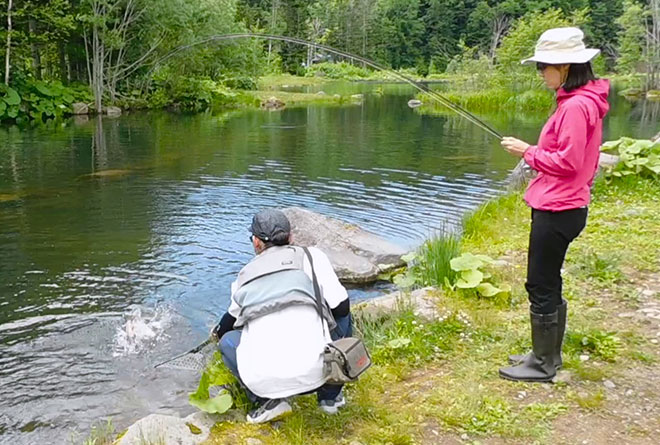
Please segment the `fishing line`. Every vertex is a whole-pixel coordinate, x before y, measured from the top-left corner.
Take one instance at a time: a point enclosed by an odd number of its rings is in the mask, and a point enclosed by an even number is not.
[[[321,44],[315,43],[302,39],[298,38],[258,33],[236,33],[234,34],[227,34],[209,37],[200,41],[178,47],[174,49],[157,61],[147,74],[147,79],[158,65],[159,65],[180,52],[199,45],[226,40],[233,40],[245,38],[256,38],[281,41],[298,44],[314,48],[318,48],[327,52],[346,58],[358,61],[373,68],[387,73],[396,78],[409,84],[422,93],[430,97],[493,136],[500,140],[503,138],[499,132],[470,112],[441,94],[432,90],[427,86],[412,79],[407,76],[387,68],[372,60]]]

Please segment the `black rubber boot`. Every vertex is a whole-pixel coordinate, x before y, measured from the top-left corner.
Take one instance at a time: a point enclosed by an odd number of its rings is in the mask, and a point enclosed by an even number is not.
[[[558,334],[558,311],[551,314],[537,314],[530,311],[533,351],[517,366],[499,369],[499,373],[502,378],[515,381],[544,382],[550,381],[555,377],[556,373],[554,358]]]
[[[567,315],[567,301],[562,299],[562,305],[557,306],[558,318],[558,331],[557,344],[555,350],[554,362],[557,370],[561,369],[563,365],[562,355],[561,354],[564,335],[565,334]],[[509,355],[508,359],[510,364],[517,365],[527,358],[530,353],[523,355]]]

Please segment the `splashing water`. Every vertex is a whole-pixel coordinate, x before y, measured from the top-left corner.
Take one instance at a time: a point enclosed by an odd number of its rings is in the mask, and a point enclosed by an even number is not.
[[[165,331],[171,324],[173,316],[173,310],[168,306],[159,306],[153,310],[137,307],[124,316],[124,323],[117,328],[114,338],[113,352],[113,356],[117,357],[137,354],[149,348],[153,347],[156,341],[162,338],[167,338]],[[143,315],[143,311],[147,312]]]

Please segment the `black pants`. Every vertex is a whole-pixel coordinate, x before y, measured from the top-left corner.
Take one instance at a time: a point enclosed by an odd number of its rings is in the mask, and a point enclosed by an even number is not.
[[[540,314],[549,314],[555,312],[557,307],[562,301],[562,285],[561,270],[569,244],[576,238],[585,227],[588,211],[587,207],[557,212],[553,212],[532,209],[532,219],[528,253],[528,265],[526,287],[529,297],[531,311]]]

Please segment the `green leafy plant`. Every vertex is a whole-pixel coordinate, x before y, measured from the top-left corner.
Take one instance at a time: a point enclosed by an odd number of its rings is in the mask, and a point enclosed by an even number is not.
[[[571,352],[575,354],[584,353],[589,353],[596,357],[606,361],[615,361],[622,347],[620,339],[612,332],[604,332],[600,330],[592,330],[584,332],[568,332],[565,343],[567,352]]]
[[[443,286],[447,280],[453,281],[456,275],[450,266],[450,260],[456,256],[460,250],[460,239],[456,234],[443,230],[441,234],[433,237],[425,242],[417,251],[411,252],[401,258],[407,263],[408,268],[405,272],[394,275],[393,282],[401,288],[406,289],[413,287],[414,285],[431,286]]]
[[[42,120],[61,117],[72,112],[71,105],[77,101],[87,102],[90,94],[87,88],[64,86],[60,81],[47,81],[28,79],[20,82],[13,88],[6,85],[0,85],[0,121],[9,119],[26,118],[36,120]]]
[[[233,406],[237,407],[244,410],[251,404],[237,380],[226,367],[219,356],[218,352],[213,360],[202,374],[197,390],[193,393],[189,393],[189,403],[204,412],[221,414],[227,411]]]
[[[458,273],[458,279],[452,285],[448,280],[446,284],[452,289],[467,289],[475,291],[480,296],[488,298],[498,296],[496,295],[506,293],[510,290],[506,288],[499,288],[487,280],[493,276],[488,272],[483,269],[487,266],[496,263],[493,259],[485,255],[476,255],[469,253],[465,253],[460,256],[455,258],[450,261],[451,269]]]
[[[619,156],[620,161],[615,165],[608,166],[604,168],[604,172],[607,178],[637,175],[648,177],[656,177],[660,176],[660,141],[656,142],[649,140],[639,140],[627,137],[623,137],[615,141],[610,141],[603,144],[601,148],[602,152],[611,152]]]

